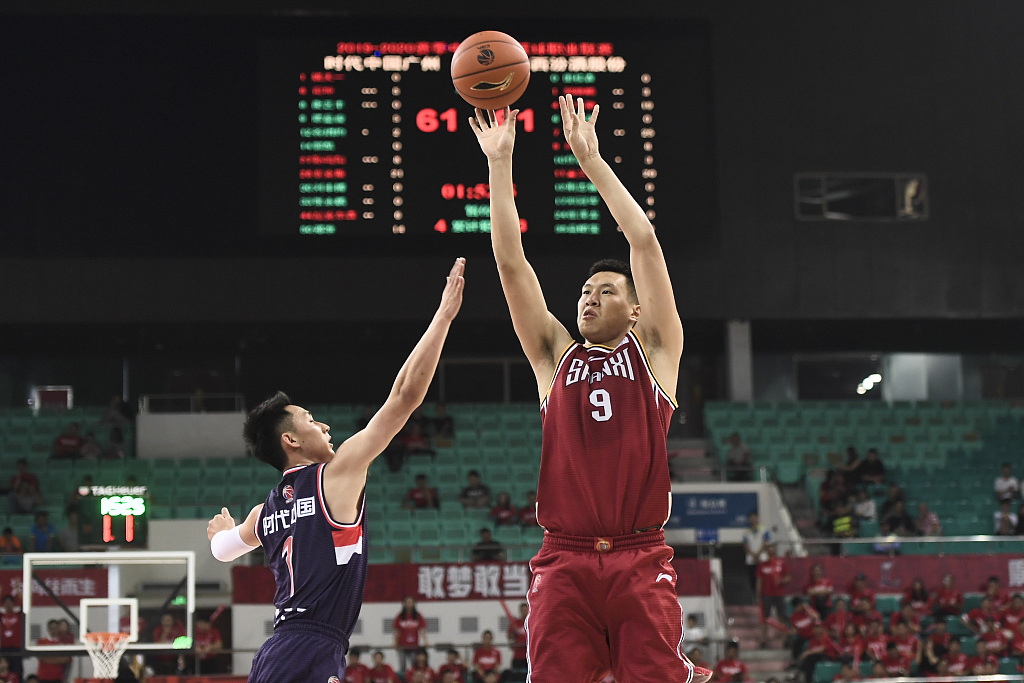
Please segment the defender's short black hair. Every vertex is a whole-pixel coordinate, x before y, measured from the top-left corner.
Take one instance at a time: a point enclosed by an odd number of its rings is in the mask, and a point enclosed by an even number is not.
[[[256,459],[269,464],[279,471],[283,471],[286,464],[286,456],[280,442],[281,434],[292,428],[292,417],[285,407],[291,404],[290,397],[280,391],[249,412],[243,427],[243,436],[248,450]]]
[[[625,276],[628,287],[630,299],[635,302],[639,302],[636,292],[631,269],[628,263],[617,259],[601,259],[592,264],[588,273],[588,278],[599,272],[614,272]]]

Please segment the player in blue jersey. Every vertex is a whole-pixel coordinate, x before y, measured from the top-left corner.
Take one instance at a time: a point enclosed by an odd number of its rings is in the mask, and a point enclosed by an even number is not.
[[[236,526],[226,508],[209,522],[208,532],[214,557],[227,563],[262,545],[276,580],[274,635],[257,651],[249,678],[250,683],[337,683],[345,679],[345,654],[362,602],[366,570],[364,491],[368,467],[406,423],[415,408],[421,404],[435,372],[446,335],[463,299],[465,260],[459,258],[450,271],[439,307],[429,326],[400,371],[388,399],[365,427],[334,450],[328,425],[319,422],[306,410],[293,404],[281,391],[248,414],[243,433],[251,454],[282,472],[282,478],[263,504],[254,507],[244,522]]]

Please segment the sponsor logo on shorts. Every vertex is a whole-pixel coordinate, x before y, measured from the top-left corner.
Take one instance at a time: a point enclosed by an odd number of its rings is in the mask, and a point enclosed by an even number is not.
[[[294,488],[290,485],[286,485],[283,490],[283,494],[287,503],[293,502],[295,496],[294,493]]]
[[[659,574],[656,579],[656,583],[662,580],[663,579],[671,583],[672,579],[671,575],[666,573],[659,573]]]
[[[530,593],[537,593],[540,587],[542,576],[539,574],[537,574],[534,579],[532,588]]]

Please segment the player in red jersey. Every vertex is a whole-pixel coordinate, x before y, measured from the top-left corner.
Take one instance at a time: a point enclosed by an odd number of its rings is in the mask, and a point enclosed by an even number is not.
[[[558,319],[549,312],[538,278],[525,256],[514,196],[512,161],[517,111],[505,110],[501,125],[480,109],[470,121],[489,166],[492,247],[515,331],[535,374],[541,405],[543,435],[537,511],[538,522],[546,531],[542,548],[532,562],[533,581],[528,594],[529,667],[531,683],[599,680],[610,671],[619,683],[661,680],[704,683],[712,672],[696,672],[683,652],[683,617],[675,587],[676,577],[662,528],[669,516],[670,488],[666,444],[684,336],[665,258],[649,219],[600,155],[595,127],[600,107],[586,121],[583,100],[560,99],[563,132],[580,166],[606,204],[630,246],[629,264],[601,260],[592,267],[577,303],[577,327],[586,344],[577,343]]]

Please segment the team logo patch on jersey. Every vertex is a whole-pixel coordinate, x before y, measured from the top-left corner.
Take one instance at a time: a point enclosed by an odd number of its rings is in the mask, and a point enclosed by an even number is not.
[[[283,490],[283,494],[286,502],[291,503],[294,499],[294,488],[290,485],[286,485]]]
[[[327,683],[341,683],[340,678],[336,676],[332,676],[328,679]]]

